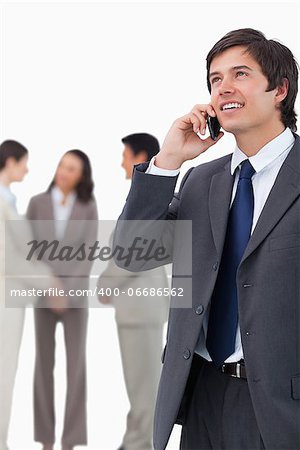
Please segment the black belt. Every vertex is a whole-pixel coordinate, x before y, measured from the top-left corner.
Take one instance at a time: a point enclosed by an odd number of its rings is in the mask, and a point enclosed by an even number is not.
[[[221,366],[219,370],[223,373],[224,373],[233,377],[241,378],[243,379],[247,379],[245,364],[244,360],[240,360],[240,361],[232,363],[225,363]]]

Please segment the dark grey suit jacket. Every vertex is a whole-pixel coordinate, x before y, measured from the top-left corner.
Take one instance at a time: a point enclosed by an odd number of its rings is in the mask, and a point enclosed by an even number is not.
[[[249,242],[237,272],[239,319],[249,388],[259,428],[266,450],[300,449],[300,137],[295,135],[296,141],[280,171]],[[154,430],[154,445],[156,450],[163,450],[166,446],[174,423],[183,423],[188,395],[192,395],[194,378],[192,361],[195,348],[202,325],[204,313],[208,307],[216,280],[224,242],[233,184],[233,177],[230,172],[231,154],[189,170],[183,179],[179,193],[173,195],[177,178],[144,174],[148,164],[142,164],[135,167],[131,190],[120,219],[158,219],[169,218],[193,220],[193,308],[171,308],[170,313],[166,347],[163,356],[163,368],[157,400]],[[115,240],[116,244],[121,243],[124,235],[124,222],[119,220]],[[173,262],[180,265],[181,254],[174,251]]]

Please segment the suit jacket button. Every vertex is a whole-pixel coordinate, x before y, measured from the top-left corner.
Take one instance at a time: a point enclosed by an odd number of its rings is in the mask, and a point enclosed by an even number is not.
[[[218,268],[218,262],[216,262],[213,266],[213,270],[216,271]]]
[[[204,306],[202,305],[200,305],[196,307],[195,312],[197,315],[201,315],[204,311]]]
[[[187,360],[190,358],[191,354],[190,350],[188,349],[186,349],[183,354],[183,358]]]

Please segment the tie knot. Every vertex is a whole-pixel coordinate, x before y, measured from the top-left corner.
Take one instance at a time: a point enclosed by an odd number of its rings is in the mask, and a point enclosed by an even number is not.
[[[248,159],[246,159],[246,160],[242,162],[241,167],[240,176],[239,174],[239,179],[245,178],[247,179],[251,179],[255,172],[255,170]]]

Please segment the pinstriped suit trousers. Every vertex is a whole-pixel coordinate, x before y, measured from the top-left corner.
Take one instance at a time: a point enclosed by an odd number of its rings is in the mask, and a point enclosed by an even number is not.
[[[187,413],[187,417],[182,429],[180,449],[183,450],[261,450],[265,448],[258,428],[249,392],[247,381],[245,379],[235,378],[223,373],[216,369],[213,365],[195,354],[193,363],[199,364],[199,369],[197,378],[191,398]]]

